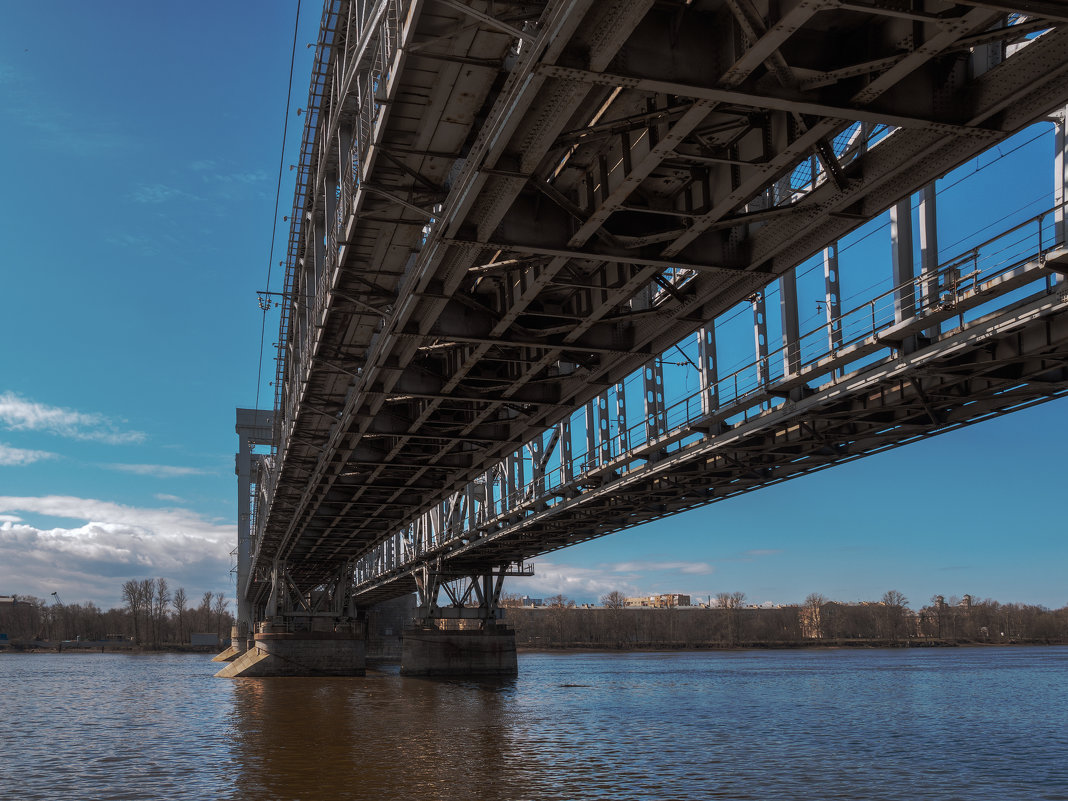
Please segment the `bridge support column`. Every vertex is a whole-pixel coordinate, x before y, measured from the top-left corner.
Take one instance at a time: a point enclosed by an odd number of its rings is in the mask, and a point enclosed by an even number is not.
[[[278,561],[272,569],[272,587],[266,608],[266,619],[261,621],[243,653],[238,654],[215,676],[225,678],[279,676],[359,676],[365,673],[364,622],[357,621],[352,601],[353,565],[348,563],[342,565],[330,580],[312,587],[300,588],[290,574],[284,561]],[[243,630],[235,626],[235,644],[241,637]]]
[[[416,574],[419,602],[416,621],[403,632],[401,674],[413,676],[515,676],[518,671],[514,630],[499,621],[502,616],[499,601],[504,578],[510,575],[533,575],[529,568],[504,565],[473,576],[444,572],[438,564],[423,566]],[[440,592],[446,593],[450,603],[444,607],[437,604]]]
[[[361,632],[349,631],[262,632],[255,635],[253,647],[226,665],[216,676],[224,678],[284,676],[362,676],[365,672],[365,642]]]
[[[234,625],[231,630],[231,645],[219,654],[213,657],[212,661],[217,662],[230,662],[244,654],[250,648],[250,639],[244,625],[240,624]]]
[[[236,409],[235,431],[239,438],[239,450],[235,457],[235,472],[238,477],[237,585],[236,589],[237,603],[236,625],[233,632],[231,646],[216,657],[217,661],[228,661],[247,651],[247,642],[254,625],[253,609],[247,597],[252,549],[254,496],[258,490],[263,467],[263,455],[252,453],[254,446],[271,444],[273,440],[273,410]]]

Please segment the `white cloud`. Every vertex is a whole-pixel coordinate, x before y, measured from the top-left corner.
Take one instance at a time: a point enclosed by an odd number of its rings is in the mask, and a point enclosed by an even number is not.
[[[12,392],[0,393],[0,424],[12,430],[28,430],[41,431],[78,440],[105,442],[109,444],[135,444],[145,441],[145,433],[136,431],[121,431],[113,422],[103,415],[50,406],[28,400]]]
[[[130,578],[163,577],[197,595],[206,590],[232,591],[227,582],[231,550],[236,543],[236,527],[212,521],[188,510],[129,507],[104,501],[63,496],[27,497],[0,497],[0,518],[0,586],[7,592],[45,597],[57,589],[65,601],[92,600],[106,605],[119,603],[122,582]],[[42,528],[23,521],[10,512],[70,519],[78,524],[68,527]]]
[[[560,593],[580,602],[596,602],[606,593],[617,590],[628,596],[640,596],[664,592],[687,592],[685,585],[693,581],[692,577],[714,574],[716,567],[705,562],[669,561],[654,561],[650,560],[599,564],[591,567],[541,561],[534,562],[535,574],[532,578],[510,578],[505,586],[508,592],[544,598]],[[708,591],[688,592],[695,598],[704,597]]]
[[[144,464],[113,464],[102,465],[108,469],[160,478],[174,478],[208,474],[210,472],[199,468],[179,466]]]
[[[157,183],[138,186],[131,194],[131,198],[138,203],[153,205],[164,203],[172,199],[189,196],[185,192],[177,188]]]
[[[158,500],[171,503],[185,503],[185,500],[181,497],[170,494],[162,493],[157,493],[153,496]]]
[[[530,578],[512,578],[507,581],[506,590],[511,593],[526,594],[536,597],[547,597],[557,594],[563,594],[572,598],[585,599],[597,599],[602,595],[614,590],[618,590],[630,595],[638,594],[636,586],[633,582],[638,576],[624,576],[612,575],[603,569],[582,567],[566,564],[539,561],[535,563],[535,575]]]
[[[707,563],[703,562],[669,561],[660,562],[650,561],[628,562],[616,563],[609,568],[614,572],[623,573],[669,571],[675,571],[687,574],[697,574],[702,575],[714,572],[715,568]]]
[[[47,459],[56,458],[57,454],[44,451],[17,448],[5,445],[0,442],[0,466],[20,466]]]

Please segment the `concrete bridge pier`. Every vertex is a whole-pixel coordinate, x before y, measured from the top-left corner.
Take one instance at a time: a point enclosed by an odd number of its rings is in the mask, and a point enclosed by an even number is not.
[[[214,657],[211,661],[218,662],[230,662],[244,654],[253,645],[252,641],[247,632],[246,627],[243,622],[239,622],[231,628],[231,644],[223,651]]]
[[[364,637],[362,631],[348,629],[335,631],[262,631],[255,634],[252,646],[216,673],[216,677],[229,678],[290,676],[296,677],[327,676],[364,676],[366,666]]]
[[[518,671],[514,631],[507,625],[490,623],[478,629],[449,630],[423,625],[409,627],[403,633],[401,674],[412,676],[515,676]]]
[[[532,575],[530,568],[515,569],[508,565],[492,568],[480,575],[467,576],[445,573],[437,565],[422,565],[416,574],[419,603],[415,623],[403,631],[401,674],[411,676],[450,676],[505,677],[517,675],[518,669],[514,630],[498,621],[502,615],[499,602],[503,580],[508,575]],[[443,592],[451,602],[444,606],[439,605],[438,600]]]
[[[272,589],[263,613],[264,617],[250,640],[240,621],[234,632],[233,645],[221,657],[233,650],[234,658],[215,676],[225,678],[283,676],[363,676],[366,668],[365,619],[358,619],[351,595],[352,578],[351,565],[342,565],[330,581],[308,588],[299,588],[284,562],[276,562],[272,570]],[[246,642],[246,651],[237,654],[240,641]]]

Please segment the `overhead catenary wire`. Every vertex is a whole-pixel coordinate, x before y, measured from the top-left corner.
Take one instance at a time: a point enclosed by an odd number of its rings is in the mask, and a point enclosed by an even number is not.
[[[278,175],[271,229],[271,238],[268,261],[265,294],[269,297],[277,230],[281,183],[284,169],[286,142],[288,135],[288,121],[291,103],[294,66],[301,8],[301,0],[298,0],[295,14],[285,111],[284,116],[281,150],[279,161]],[[255,409],[259,409],[259,400],[262,377],[262,364],[267,316],[270,304],[265,304],[262,309],[262,319],[256,384]]]

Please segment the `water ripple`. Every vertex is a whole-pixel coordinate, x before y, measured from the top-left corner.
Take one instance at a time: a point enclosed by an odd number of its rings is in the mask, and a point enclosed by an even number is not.
[[[400,677],[395,669],[351,679],[213,679],[215,666],[202,656],[114,654],[0,655],[0,799],[282,799],[477,799],[496,800],[609,799],[871,799],[1068,801],[1068,648],[1046,648],[636,654],[523,654],[518,679],[503,682],[435,681]]]

